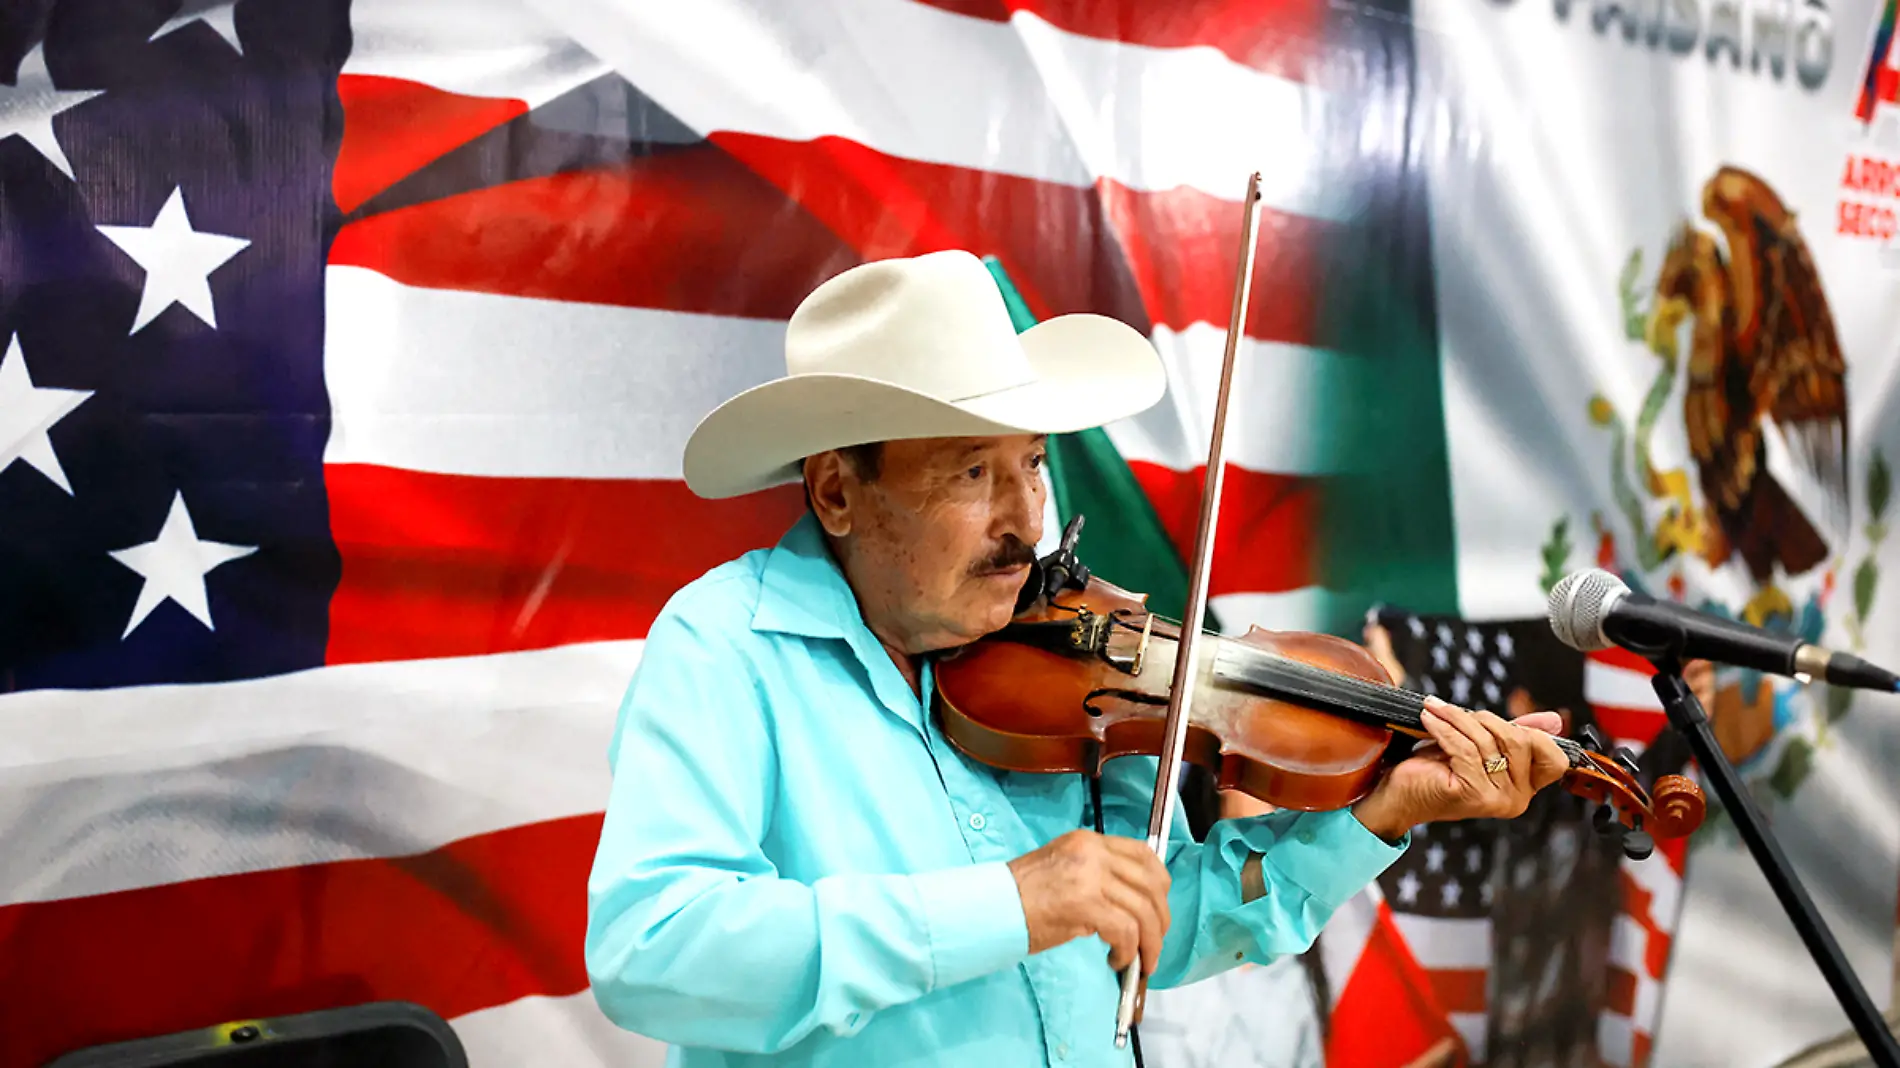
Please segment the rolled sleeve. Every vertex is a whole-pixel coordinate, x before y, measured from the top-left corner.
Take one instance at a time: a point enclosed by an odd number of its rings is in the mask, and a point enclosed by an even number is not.
[[[933,988],[942,989],[1013,965],[1028,954],[1028,933],[1018,885],[1006,862],[997,861],[916,876],[934,973]]]
[[[1298,885],[1329,909],[1335,909],[1365,888],[1403,854],[1410,843],[1410,832],[1395,845],[1370,832],[1348,809],[1334,811],[1302,813],[1272,839],[1271,848],[1262,849],[1263,862],[1287,880]]]

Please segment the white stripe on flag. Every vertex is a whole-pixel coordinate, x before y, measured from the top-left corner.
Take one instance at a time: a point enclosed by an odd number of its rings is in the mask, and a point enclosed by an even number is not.
[[[1635,671],[1586,658],[1584,669],[1584,699],[1590,705],[1630,709],[1654,710],[1660,714],[1662,709],[1648,676]]]
[[[1453,1012],[1447,1014],[1448,1021],[1459,1033],[1467,1048],[1476,1062],[1481,1063],[1486,1056],[1487,1044],[1487,1016],[1483,1013]]]
[[[342,74],[380,76],[416,82],[463,95],[523,100],[531,109],[607,72],[607,65],[516,0],[354,0],[350,11],[353,40]]]
[[[1673,929],[1681,906],[1682,878],[1672,867],[1664,856],[1659,853],[1644,861],[1624,861],[1621,867],[1636,883],[1651,895],[1649,912],[1651,921],[1664,930]]]
[[[700,418],[725,398],[783,373],[783,322],[406,286],[366,267],[327,267],[325,373],[334,416],[326,463],[367,463],[446,474],[527,477],[679,479],[684,442]]]
[[[734,131],[797,141],[837,136],[893,156],[1082,186],[1104,177],[1147,191],[1187,186],[1236,202],[1252,169],[1263,171],[1263,205],[1302,215],[1341,218],[1345,185],[1325,182],[1310,154],[1325,105],[1324,91],[1234,63],[1214,48],[1153,48],[1080,36],[1019,12],[1009,24],[968,17],[901,0],[856,0],[774,5],[770,19],[742,0],[697,0],[691,5],[593,0],[533,0],[536,7],[683,122],[699,132]]]
[[[1606,1013],[1600,1016],[1598,1022],[1598,1039],[1599,1055],[1605,1064],[1618,1068],[1627,1068],[1633,1063],[1636,1029],[1630,1018]]]
[[[661,1042],[620,1029],[601,1013],[590,991],[564,997],[533,996],[459,1016],[450,1022],[468,1052],[470,1068],[546,1068],[552,1066],[611,1065],[617,1068],[662,1068],[668,1048]]]
[[[783,322],[408,286],[367,267],[330,266],[326,275],[326,375],[333,421],[326,463],[366,463],[446,474],[529,477],[678,479],[684,442],[700,418],[725,398],[783,373]],[[1345,358],[1324,350],[1246,339],[1237,357],[1235,392],[1250,399],[1230,416],[1227,458],[1247,470],[1289,474],[1322,473],[1327,447],[1306,412],[1352,372]],[[1106,428],[1123,457],[1184,471],[1204,462],[1211,435],[1210,414],[1226,331],[1197,323],[1182,332],[1158,327],[1154,340],[1170,371],[1169,397],[1144,415]],[[1193,426],[1199,443],[1189,443],[1183,426]]]
[[[644,643],[628,641],[467,658],[329,667],[273,678],[205,686],[140,687],[92,692],[32,691],[0,697],[5,772],[0,798],[0,905],[92,895],[182,880],[357,858],[421,853],[462,837],[604,809],[610,780],[606,752],[620,699]]]
[[[1492,927],[1489,917],[1472,919],[1448,919],[1416,915],[1394,910],[1394,920],[1420,964],[1428,970],[1488,970],[1492,959]]]
[[[1610,963],[1625,969],[1635,977],[1635,990],[1630,1017],[1638,1029],[1647,1031],[1654,1026],[1661,995],[1658,979],[1650,974],[1647,962],[1650,937],[1648,931],[1627,915],[1617,915],[1613,925],[1609,957]]]

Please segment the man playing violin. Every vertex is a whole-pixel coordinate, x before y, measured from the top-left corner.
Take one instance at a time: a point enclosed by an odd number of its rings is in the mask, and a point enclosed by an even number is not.
[[[1012,618],[1045,528],[1045,437],[1131,417],[1161,399],[1166,377],[1152,345],[1130,326],[1095,315],[1063,315],[1017,335],[992,277],[973,255],[953,251],[859,265],[819,285],[787,323],[787,376],[735,396],[701,421],[685,451],[685,477],[696,494],[717,499],[802,480],[809,508],[776,545],[721,565],[675,594],[652,627],[609,746],[613,783],[588,892],[585,958],[596,1002],[620,1026],[673,1044],[675,1065],[1127,1065],[1114,1040],[1120,970],[1137,952],[1150,986],[1173,986],[1304,950],[1334,911],[1397,858],[1419,822],[1516,815],[1567,767],[1545,712],[1511,722],[1434,702],[1425,720],[1432,739],[1348,810],[1223,819],[1197,844],[1178,818],[1165,864],[1145,844],[1157,761],[1137,756],[1109,760],[1093,792],[1082,776],[1000,772],[954,750],[932,716],[932,656],[995,633]]]

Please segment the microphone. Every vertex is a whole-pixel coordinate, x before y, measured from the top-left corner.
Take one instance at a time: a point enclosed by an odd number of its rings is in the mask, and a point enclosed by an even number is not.
[[[1818,678],[1839,686],[1893,692],[1900,691],[1900,676],[1846,653],[1832,651],[1794,638],[1696,611],[1637,592],[1606,570],[1590,569],[1570,573],[1550,590],[1548,608],[1550,625],[1561,643],[1585,653],[1616,645],[1645,656],[1668,652],[1682,659],[1702,659],[1807,681]]]

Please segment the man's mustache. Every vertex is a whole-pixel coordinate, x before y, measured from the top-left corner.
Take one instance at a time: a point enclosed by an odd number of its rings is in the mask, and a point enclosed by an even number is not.
[[[986,556],[972,569],[974,573],[983,574],[1007,570],[1019,566],[1036,564],[1036,558],[1033,546],[1012,535],[1005,535],[998,547]]]

